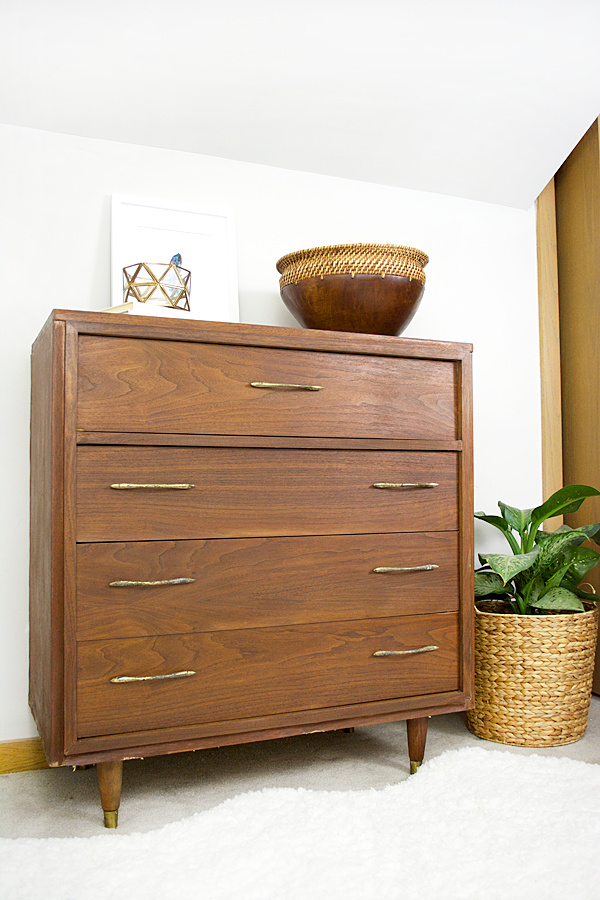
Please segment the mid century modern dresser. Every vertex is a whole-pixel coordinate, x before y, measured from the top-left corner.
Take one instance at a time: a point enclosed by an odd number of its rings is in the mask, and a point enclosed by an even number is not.
[[[54,311],[36,341],[32,353],[31,659],[30,701],[50,766],[96,763],[106,825],[116,827],[123,759],[406,719],[412,770],[423,760],[428,716],[467,709],[472,697],[472,489],[471,345],[287,328]]]

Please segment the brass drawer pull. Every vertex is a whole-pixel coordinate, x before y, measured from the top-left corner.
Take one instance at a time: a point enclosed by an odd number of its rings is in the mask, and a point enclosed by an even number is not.
[[[439,566],[435,564],[425,564],[425,565],[405,567],[386,567],[388,566],[377,567],[373,569],[373,573],[404,573],[426,571],[434,570],[439,568]]]
[[[111,582],[108,586],[115,587],[123,587],[146,586],[151,587],[156,586],[185,584],[194,583],[196,579],[187,577],[183,577],[166,580],[148,581],[119,581]]]
[[[438,483],[426,482],[421,482],[417,483],[377,483],[373,484],[373,487],[383,489],[423,489],[434,488],[438,486]]]
[[[372,655],[376,657],[404,656],[428,652],[438,650],[439,646],[435,645],[431,645],[409,650],[381,650],[375,651]]]
[[[110,679],[111,683],[122,683],[139,682],[157,680],[162,680],[183,678],[192,676],[197,673],[194,671],[181,671],[164,675],[146,676],[120,676]]]
[[[126,483],[118,483],[109,485],[112,489],[119,490],[150,489],[182,490],[186,490],[194,488],[195,484],[183,483],[185,484],[167,483],[148,483],[144,484]]]
[[[254,388],[271,389],[291,389],[311,391],[317,391],[325,389],[322,386],[309,384],[274,383],[260,382],[253,382],[249,385]]]

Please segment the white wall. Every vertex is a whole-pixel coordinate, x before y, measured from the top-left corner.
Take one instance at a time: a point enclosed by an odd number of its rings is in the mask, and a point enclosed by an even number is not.
[[[475,507],[492,512],[498,498],[524,508],[541,502],[540,402],[534,209],[529,211],[178,152],[65,136],[0,124],[0,234],[2,293],[1,462],[3,501],[1,546],[0,631],[0,740],[20,739],[37,734],[27,706],[29,348],[52,308],[97,310],[110,305],[110,195],[120,193],[184,203],[231,206],[236,215],[241,322],[296,326],[280,299],[275,261],[287,251],[325,244],[352,242],[386,242],[412,245],[430,254],[424,298],[406,336],[473,342],[474,346]],[[484,524],[478,531],[479,549],[498,546]]]

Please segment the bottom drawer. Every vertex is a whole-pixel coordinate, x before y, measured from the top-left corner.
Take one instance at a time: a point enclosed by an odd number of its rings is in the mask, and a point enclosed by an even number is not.
[[[230,720],[457,690],[459,686],[458,617],[453,612],[432,615],[177,635],[82,642],[78,644],[77,736],[86,737]],[[421,651],[402,655],[374,656],[375,651]],[[163,678],[180,672],[193,674],[172,678]],[[114,682],[115,678],[144,679]]]

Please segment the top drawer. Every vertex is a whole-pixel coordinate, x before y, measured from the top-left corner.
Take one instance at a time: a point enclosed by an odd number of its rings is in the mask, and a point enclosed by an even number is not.
[[[78,428],[85,431],[241,435],[271,435],[434,440],[457,439],[457,375],[454,361],[392,357],[134,338],[118,338],[81,335],[79,346],[78,389]]]

